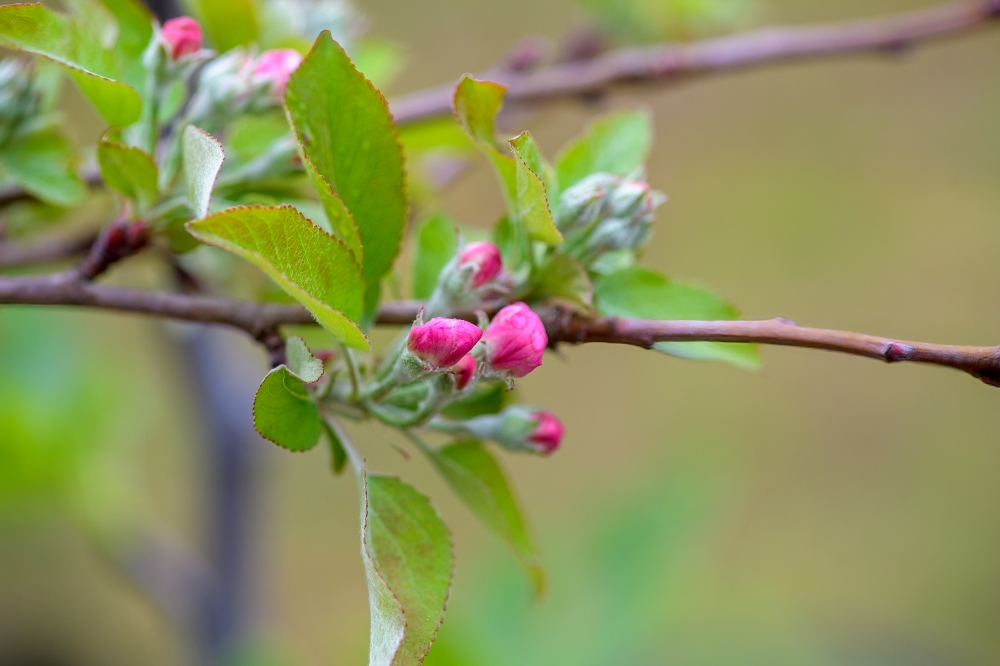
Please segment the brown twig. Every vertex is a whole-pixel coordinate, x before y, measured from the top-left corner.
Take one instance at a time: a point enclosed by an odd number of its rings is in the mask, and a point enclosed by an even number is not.
[[[507,85],[506,106],[593,94],[618,84],[631,83],[656,83],[782,61],[864,53],[895,53],[924,41],[951,36],[978,26],[1000,16],[1000,0],[980,0],[975,2],[959,2],[893,16],[836,24],[762,29],[684,44],[659,45],[613,51],[585,60],[562,63],[525,72],[510,71],[491,73],[491,79]],[[451,113],[453,86],[446,85],[409,94],[392,100],[390,106],[398,125]]]
[[[925,41],[956,35],[982,25],[1000,16],[1000,0],[980,0],[959,2],[887,17],[836,24],[762,29],[684,44],[673,44],[621,49],[590,58],[526,69],[509,68],[492,70],[485,75],[508,86],[505,102],[508,107],[562,98],[587,97],[613,86],[626,83],[658,83],[776,62],[865,53],[895,53]],[[396,123],[402,125],[451,114],[453,84],[448,84],[394,98],[389,104]],[[33,197],[19,186],[0,187],[0,208]],[[83,177],[90,186],[101,185],[100,173],[90,170]]]
[[[656,321],[581,316],[552,305],[537,309],[549,331],[550,343],[617,343],[650,348],[657,342],[686,341],[745,342],[828,350],[891,362],[914,362],[940,365],[965,371],[991,385],[1000,385],[1000,347],[951,346],[899,340],[856,333],[803,327],[782,319],[758,321]],[[309,313],[299,306],[241,302],[191,295],[144,291],[98,284],[81,280],[75,270],[47,276],[0,278],[0,304],[64,305],[93,307],[239,328],[266,344],[276,360],[275,330],[279,325],[314,323]],[[376,322],[381,325],[405,325],[412,322],[421,304],[412,300],[384,304]]]

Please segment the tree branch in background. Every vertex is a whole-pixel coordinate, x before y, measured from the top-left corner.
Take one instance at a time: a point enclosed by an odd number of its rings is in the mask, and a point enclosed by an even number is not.
[[[1000,17],[1000,0],[981,0],[977,2],[960,2],[883,18],[824,25],[762,29],[684,44],[668,44],[617,50],[590,59],[559,64],[523,73],[510,71],[491,73],[491,78],[508,87],[504,102],[508,106],[590,94],[624,83],[658,83],[776,62],[862,53],[895,53],[924,41],[956,35]],[[392,100],[390,106],[398,125],[451,113],[453,86],[448,85],[409,94]]]
[[[899,340],[849,332],[802,327],[783,319],[756,321],[656,321],[582,316],[555,305],[537,309],[546,326],[551,344],[614,343],[650,348],[657,342],[686,341],[743,342],[827,350],[891,362],[913,362],[939,365],[964,371],[992,386],[1000,386],[1000,347],[953,346]],[[283,305],[242,302],[191,295],[147,291],[96,284],[82,279],[76,269],[48,276],[0,278],[0,304],[60,305],[83,306],[150,315],[200,323],[226,325],[244,330],[274,352],[274,331],[282,324],[314,324],[310,314],[298,305]],[[388,303],[380,309],[377,323],[381,325],[409,325],[423,304],[411,301]]]
[[[491,70],[486,76],[507,86],[505,107],[590,95],[620,84],[660,83],[776,62],[865,53],[896,53],[925,41],[958,35],[1000,17],[1000,0],[980,0],[959,2],[882,18],[824,25],[762,29],[684,44],[667,44],[617,50],[591,58],[531,69],[538,54],[521,64],[522,51],[531,52],[527,47],[515,48],[511,56],[517,65]],[[397,126],[452,114],[453,84],[449,84],[397,97],[389,103]],[[0,187],[0,208],[33,197],[19,186]],[[84,174],[85,181],[93,187],[101,184],[100,173],[91,171]]]

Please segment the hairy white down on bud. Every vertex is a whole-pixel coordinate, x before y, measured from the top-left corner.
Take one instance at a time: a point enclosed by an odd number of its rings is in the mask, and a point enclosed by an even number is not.
[[[558,225],[566,237],[566,252],[588,267],[606,254],[625,251],[632,254],[648,242],[656,209],[668,199],[663,193],[651,189],[644,179],[645,173],[641,168],[625,177],[604,173],[592,174],[566,190],[560,198]]]
[[[241,114],[260,111],[281,103],[270,94],[270,81],[254,75],[255,55],[243,48],[236,48],[216,58],[205,65],[198,76],[196,90],[191,100],[187,115],[188,121],[208,131],[224,126]]]
[[[441,271],[434,291],[424,307],[424,315],[429,318],[449,316],[457,312],[476,309],[488,300],[510,293],[510,285],[505,283],[502,278],[490,280],[479,286],[474,286],[473,279],[480,267],[473,263],[460,264],[458,252]]]

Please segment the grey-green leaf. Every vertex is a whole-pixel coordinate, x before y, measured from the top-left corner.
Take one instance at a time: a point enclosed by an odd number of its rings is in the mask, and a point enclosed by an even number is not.
[[[610,316],[660,320],[732,320],[740,318],[738,310],[722,297],[700,286],[671,280],[650,269],[639,267],[630,267],[600,278],[594,283],[598,306],[601,313]],[[654,349],[677,356],[694,359],[723,361],[745,369],[756,369],[761,365],[757,345],[742,343],[697,342],[658,342]]]
[[[182,138],[182,150],[188,201],[197,218],[204,218],[208,213],[213,187],[224,160],[224,153],[221,144],[208,133],[192,125],[184,127]]]
[[[322,430],[318,408],[309,395],[303,381],[290,372],[288,368],[282,365],[275,368],[265,377],[255,397],[253,411],[255,428],[263,437],[284,448],[294,451],[305,451],[317,445]]]
[[[151,156],[140,148],[106,140],[102,140],[98,145],[97,154],[102,177],[107,185],[130,199],[138,203],[140,211],[147,211],[158,199],[158,172],[156,164]]]
[[[363,492],[362,513],[362,552],[368,583],[371,611],[370,666],[416,666],[422,662],[435,638],[442,619],[451,583],[453,559],[449,532],[427,497],[397,478],[364,473],[362,477]]]
[[[140,116],[142,103],[138,93],[127,84],[114,80],[118,73],[113,53],[102,45],[99,39],[73,18],[53,11],[38,3],[34,4],[12,4],[0,6],[0,46],[17,49],[43,56],[64,66],[85,95],[94,105],[110,126],[123,127],[134,123]]]
[[[507,542],[524,568],[536,596],[541,594],[545,587],[545,573],[524,517],[504,472],[491,453],[477,441],[464,441],[451,444],[437,450],[428,449],[433,464],[456,494],[485,525]]]
[[[422,223],[417,236],[416,253],[414,264],[414,273],[413,296],[418,299],[428,299],[434,291],[441,271],[456,253],[458,240],[455,222],[447,216],[439,213],[431,216]]]
[[[301,337],[293,336],[286,341],[286,365],[291,372],[306,383],[314,383],[322,377],[324,370],[323,361],[313,356],[305,342]]]
[[[353,216],[363,253],[364,276],[370,292],[377,292],[379,281],[389,271],[400,248],[407,212],[406,188],[402,152],[386,101],[374,87],[354,66],[344,50],[324,31],[317,39],[312,49],[289,81],[285,98],[288,114],[303,152]]]

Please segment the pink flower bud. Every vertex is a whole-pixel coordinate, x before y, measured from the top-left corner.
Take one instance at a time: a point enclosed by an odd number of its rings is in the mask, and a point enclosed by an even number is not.
[[[417,357],[429,363],[435,368],[449,367],[459,362],[478,342],[483,335],[482,331],[474,324],[461,320],[445,318],[434,318],[425,324],[413,326],[408,336],[407,343],[408,350]]]
[[[185,55],[196,53],[201,49],[202,41],[202,33],[199,24],[192,18],[184,16],[168,20],[163,24],[161,36],[166,45],[171,60],[175,61]]]
[[[549,454],[555,451],[560,445],[564,432],[564,427],[560,420],[550,412],[546,411],[540,411],[533,415],[537,420],[538,425],[528,438],[529,442],[535,445],[540,453]]]
[[[459,256],[458,261],[459,268],[471,264],[476,266],[476,270],[472,275],[471,286],[478,287],[494,279],[500,272],[502,268],[502,260],[499,248],[491,242],[474,242],[466,245]]]
[[[271,81],[274,92],[279,96],[283,96],[288,81],[291,75],[298,67],[303,59],[300,53],[290,48],[264,51],[257,59],[254,72],[256,76]]]
[[[468,354],[463,357],[451,368],[451,372],[455,375],[457,389],[462,390],[467,386],[475,374],[477,367],[477,360],[472,356]]]
[[[548,338],[541,320],[526,304],[518,302],[507,306],[500,310],[487,328],[483,338],[485,344],[487,361],[493,369],[506,372],[515,377],[523,377],[541,365],[544,351],[548,343]]]

